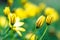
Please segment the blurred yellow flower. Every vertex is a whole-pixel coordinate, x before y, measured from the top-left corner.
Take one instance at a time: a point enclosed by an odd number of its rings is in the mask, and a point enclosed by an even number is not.
[[[8,16],[9,20],[11,20],[9,23],[10,28],[17,32],[19,35],[19,36],[23,36],[22,35],[20,31],[25,32],[23,31],[27,31],[25,29],[21,27],[24,23],[25,22],[20,22],[20,18],[18,17],[13,16],[16,14],[11,14],[10,17],[11,15],[10,19]],[[12,26],[11,21],[15,23],[13,24]]]
[[[5,7],[5,9],[3,11],[6,16],[10,13],[10,8],[9,7]]]
[[[15,10],[15,14],[21,19],[23,19],[27,18],[27,13],[25,13],[24,9],[20,8],[18,8]]]
[[[28,15],[29,16],[34,16],[38,13],[38,9],[39,10],[37,5],[30,3],[32,2],[28,2],[24,5],[25,11]]]
[[[45,9],[45,15],[49,15],[53,17],[53,21],[55,21],[59,19],[59,16],[57,11],[53,8],[52,8],[49,7]]]
[[[7,27],[8,23],[8,22],[5,16],[0,16],[0,26],[5,27],[3,28]]]
[[[44,17],[43,15],[39,17],[36,22],[36,27],[39,28],[42,26],[45,20],[45,15]]]
[[[30,39],[30,37],[31,37],[33,33],[28,33],[25,37],[26,39]]]
[[[28,40],[35,40],[35,34],[31,33],[29,33],[24,37]]]
[[[33,34],[30,39],[31,40],[35,40],[35,34]]]
[[[21,0],[21,3],[24,4],[28,1],[26,0]]]
[[[48,7],[46,8],[45,9],[45,15],[50,15],[55,13],[56,12],[54,8]]]
[[[8,5],[11,6],[13,4],[14,0],[7,0]]]

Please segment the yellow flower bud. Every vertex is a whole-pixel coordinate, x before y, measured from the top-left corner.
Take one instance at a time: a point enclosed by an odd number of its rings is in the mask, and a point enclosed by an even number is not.
[[[45,20],[45,16],[41,15],[43,16],[40,16],[36,22],[36,27],[38,28],[42,26]]]
[[[9,7],[5,7],[5,9],[3,11],[6,16],[9,14],[10,14],[10,8]]]
[[[45,15],[48,15],[46,16],[51,15],[53,18],[52,22],[53,20],[53,22],[58,20],[59,18],[58,12],[53,8],[52,8],[49,7],[45,9]]]
[[[16,16],[13,12],[13,14],[9,14],[8,16],[9,22],[13,25],[16,21]]]
[[[46,21],[47,25],[51,24],[53,17],[51,16],[47,16]]]

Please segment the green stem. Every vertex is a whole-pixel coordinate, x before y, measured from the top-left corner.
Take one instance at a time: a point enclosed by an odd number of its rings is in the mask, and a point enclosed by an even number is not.
[[[48,28],[47,26],[46,29],[45,29],[43,34],[42,35],[39,40],[43,40],[42,39],[44,36]]]

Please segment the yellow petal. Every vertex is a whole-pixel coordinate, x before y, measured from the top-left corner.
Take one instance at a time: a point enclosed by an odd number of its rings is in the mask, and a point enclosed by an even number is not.
[[[24,28],[19,28],[19,30],[23,32],[26,31]]]
[[[20,31],[16,31],[20,37],[21,36],[22,36],[21,32]]]
[[[22,32],[27,31],[23,28],[14,26],[13,29],[13,30],[22,31]]]
[[[13,25],[17,27],[24,25],[24,22],[17,22]]]

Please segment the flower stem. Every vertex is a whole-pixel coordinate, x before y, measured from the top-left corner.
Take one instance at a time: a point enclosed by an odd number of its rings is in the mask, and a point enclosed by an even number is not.
[[[44,36],[48,28],[49,27],[46,27],[42,35],[39,40],[43,40],[42,39]]]

